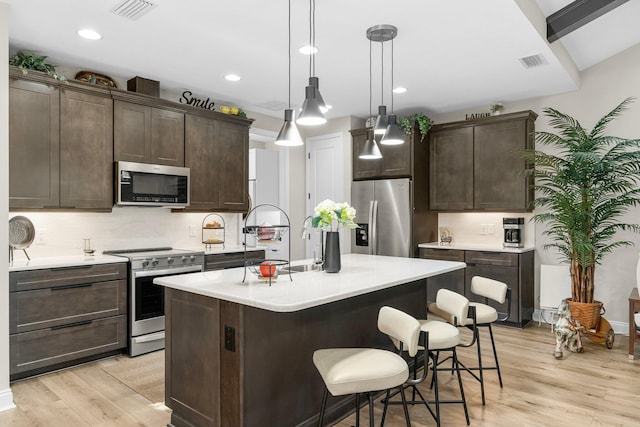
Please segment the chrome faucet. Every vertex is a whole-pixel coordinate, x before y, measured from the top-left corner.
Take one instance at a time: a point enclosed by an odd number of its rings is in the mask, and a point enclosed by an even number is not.
[[[301,233],[300,238],[304,240],[306,237],[307,227],[309,222],[313,217],[314,216],[310,215],[306,217],[303,223],[303,225]]]

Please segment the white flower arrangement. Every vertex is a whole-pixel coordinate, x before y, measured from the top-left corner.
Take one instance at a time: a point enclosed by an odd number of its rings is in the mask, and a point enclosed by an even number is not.
[[[337,203],[331,200],[326,199],[318,204],[314,209],[314,214],[312,220],[312,226],[315,228],[320,228],[326,231],[338,231],[340,226],[351,229],[359,227],[354,221],[356,214],[356,210],[347,203]]]

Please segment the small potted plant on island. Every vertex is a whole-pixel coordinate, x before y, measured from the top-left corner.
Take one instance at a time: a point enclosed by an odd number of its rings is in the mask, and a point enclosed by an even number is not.
[[[339,240],[339,232],[340,226],[350,229],[359,227],[354,221],[356,214],[356,210],[347,203],[337,203],[331,200],[327,199],[319,203],[314,209],[314,214],[312,218],[312,227],[324,230],[326,235],[326,240],[324,258],[324,270],[329,273],[336,273],[340,271],[341,267],[341,262]]]
[[[640,225],[623,222],[622,217],[629,208],[640,205],[640,140],[623,138],[605,135],[606,126],[623,112],[630,102],[628,98],[599,120],[590,132],[575,119],[552,108],[543,108],[543,113],[550,118],[550,124],[558,133],[536,132],[536,142],[551,147],[556,154],[535,150],[526,151],[525,157],[536,165],[526,172],[535,178],[536,199],[533,206],[545,209],[531,218],[536,222],[549,224],[543,234],[550,237],[553,243],[544,245],[544,249],[556,249],[564,260],[570,262],[571,286],[571,299],[568,300],[572,314],[586,329],[593,329],[600,321],[602,303],[594,299],[595,266],[601,262],[605,256],[618,248],[634,244],[615,237],[618,231],[640,232]]]

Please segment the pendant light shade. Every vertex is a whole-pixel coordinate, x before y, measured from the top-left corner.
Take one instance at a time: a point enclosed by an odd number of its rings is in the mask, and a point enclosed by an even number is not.
[[[359,154],[359,159],[367,160],[371,160],[380,159],[383,157],[381,152],[375,140],[375,136],[374,132],[373,127],[368,129],[367,134],[367,140],[366,140],[362,150]],[[369,89],[369,117],[371,117],[372,109],[372,69],[371,65],[372,63],[371,59],[372,53],[372,42],[370,38],[369,41]]]
[[[314,87],[315,91],[316,99],[318,103],[320,109],[323,114],[327,112],[329,109],[322,96],[319,89],[319,78],[317,77],[310,77],[309,80],[309,85]]]
[[[299,146],[303,145],[303,141],[296,126],[293,116],[294,113],[291,107],[291,0],[289,0],[288,3],[288,109],[285,109],[284,114],[284,123],[275,141],[275,145],[286,146]]]
[[[284,113],[284,122],[275,142],[276,145],[285,146],[298,146],[303,145],[303,142],[295,123],[293,119],[293,115],[294,113],[292,109],[286,109]]]
[[[396,121],[397,119],[395,114],[388,115],[388,125],[383,137],[380,142],[381,144],[386,145],[399,145],[404,143],[405,134],[397,125]]]
[[[386,110],[386,106],[381,104],[378,108],[378,115],[374,127],[374,134],[378,135],[382,135],[385,133],[388,126],[388,116]]]
[[[319,91],[319,79],[315,75],[315,61],[316,53],[309,56],[309,85],[305,87],[305,98],[298,118],[296,121],[297,124],[305,126],[313,126],[325,124],[326,120],[324,114],[328,109]],[[309,46],[316,47],[315,38],[315,0],[309,0]]]
[[[381,152],[377,144],[373,135],[369,133],[367,140],[358,158],[367,160],[372,159],[379,159],[383,157]]]
[[[303,103],[300,115],[296,121],[296,123],[306,126],[311,126],[320,125],[326,123],[326,119],[322,113],[316,95],[315,87],[311,85],[305,87],[305,99]]]

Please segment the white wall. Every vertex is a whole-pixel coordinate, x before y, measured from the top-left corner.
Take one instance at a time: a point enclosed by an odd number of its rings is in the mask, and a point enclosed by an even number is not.
[[[592,128],[596,121],[629,96],[640,97],[640,43],[607,60],[593,66],[582,72],[580,89],[573,92],[527,100],[515,103],[505,103],[505,113],[526,110],[531,110],[539,114],[545,106],[555,108],[574,117],[586,128]],[[595,267],[596,281],[595,297],[605,304],[607,320],[618,323],[616,330],[622,330],[619,326],[628,322],[628,296],[631,290],[636,284],[635,271],[640,249],[640,236],[629,233],[620,233],[620,238],[634,242],[635,246],[616,250],[604,259],[601,265]],[[636,100],[626,112],[609,126],[607,134],[628,138],[640,138],[640,100]],[[549,240],[542,234],[545,226],[536,224],[534,228],[536,251],[536,302],[539,295],[539,264],[560,264],[557,252],[542,248]],[[433,117],[437,123],[464,120],[465,113],[481,111],[488,111],[488,106],[481,106],[471,111],[450,113]],[[640,206],[631,210],[622,220],[632,223],[640,223]],[[537,131],[553,131],[546,117],[540,115],[535,123]]]
[[[0,107],[0,217],[8,217],[8,94],[8,31],[9,9],[7,4],[0,2],[0,59]],[[0,261],[0,313],[3,313],[0,317],[0,412],[14,406],[12,393],[9,387],[9,344],[8,291],[8,264]],[[0,259],[8,260],[8,226],[0,227],[0,242],[4,242],[0,247]]]

